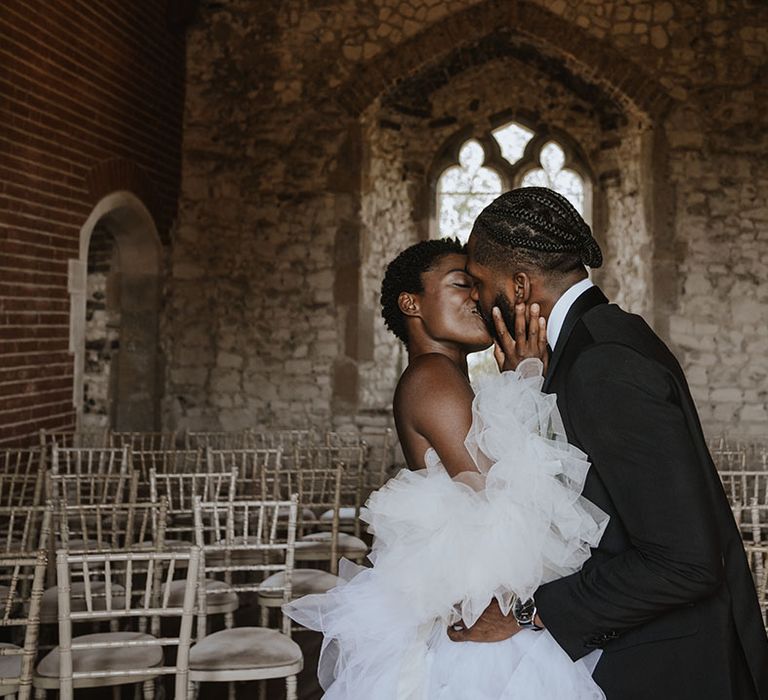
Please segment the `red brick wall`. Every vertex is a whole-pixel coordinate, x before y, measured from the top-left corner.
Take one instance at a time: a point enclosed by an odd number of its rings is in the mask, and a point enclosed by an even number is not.
[[[118,189],[129,189],[142,199],[154,216],[161,236],[165,238],[176,211],[179,183],[185,59],[183,29],[169,25],[166,0],[79,2],[75,0],[3,0],[0,4],[0,445],[30,442],[40,428],[65,429],[75,427],[72,402],[73,358],[68,351],[69,301],[67,286],[67,259],[78,257],[79,231],[101,196]]]

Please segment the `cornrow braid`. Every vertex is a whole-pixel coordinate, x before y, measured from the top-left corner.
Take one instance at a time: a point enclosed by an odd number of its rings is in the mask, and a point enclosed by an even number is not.
[[[531,263],[546,269],[565,271],[570,260],[572,267],[579,264],[595,268],[602,264],[602,253],[587,224],[567,199],[555,191],[540,187],[528,187],[512,190],[500,196],[484,209],[476,221],[473,230],[498,246],[510,249],[522,249],[533,252]]]

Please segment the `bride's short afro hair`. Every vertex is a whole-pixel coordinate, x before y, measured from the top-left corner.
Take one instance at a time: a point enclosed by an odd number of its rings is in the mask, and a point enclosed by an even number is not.
[[[398,298],[402,292],[419,293],[424,291],[422,273],[432,269],[441,258],[450,254],[466,254],[466,246],[455,238],[444,238],[442,239],[422,241],[404,250],[388,264],[382,284],[380,301],[382,314],[386,327],[407,346],[408,340],[405,318],[398,305]]]

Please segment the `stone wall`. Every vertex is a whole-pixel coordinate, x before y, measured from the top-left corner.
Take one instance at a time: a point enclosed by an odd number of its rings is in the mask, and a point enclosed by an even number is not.
[[[104,226],[97,226],[91,237],[88,259],[86,309],[84,388],[83,392],[84,402],[81,426],[85,432],[104,430],[114,426],[112,400],[114,396],[115,366],[118,359],[120,318],[119,297],[119,261],[114,238]]]
[[[220,428],[385,419],[402,356],[378,319],[376,297],[383,264],[398,248],[428,233],[433,167],[442,150],[466,128],[487,128],[488,121],[503,112],[564,132],[578,148],[594,179],[594,228],[606,248],[606,266],[597,278],[618,302],[646,316],[678,354],[690,376],[707,430],[764,433],[766,398],[766,201],[765,54],[768,49],[768,9],[759,2],[669,2],[545,0],[364,1],[259,3],[202,2],[199,21],[190,31],[182,198],[164,326],[170,364],[167,387],[168,423],[175,427]]]

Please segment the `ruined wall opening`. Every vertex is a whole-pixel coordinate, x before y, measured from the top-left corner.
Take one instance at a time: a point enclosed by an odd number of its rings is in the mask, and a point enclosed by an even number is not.
[[[70,347],[75,357],[74,405],[77,412],[79,429],[93,431],[111,428],[120,431],[152,431],[160,428],[161,373],[162,369],[158,338],[160,295],[161,247],[152,217],[137,197],[128,192],[118,192],[107,196],[97,205],[81,231],[79,260],[70,261],[70,284],[71,306]]]

